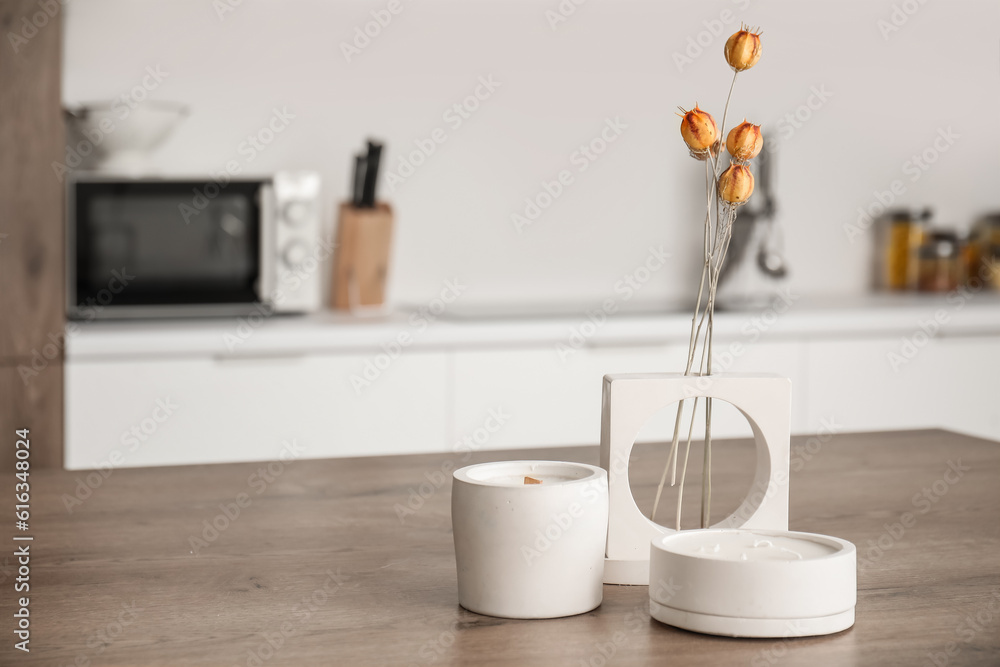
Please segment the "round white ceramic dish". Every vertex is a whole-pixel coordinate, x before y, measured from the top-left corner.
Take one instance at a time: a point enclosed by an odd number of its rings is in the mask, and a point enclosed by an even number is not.
[[[100,168],[112,172],[129,174],[149,171],[151,153],[162,144],[189,112],[187,107],[181,104],[158,100],[146,100],[140,103],[127,106],[120,102],[99,102],[76,107],[66,111],[69,134],[69,142],[81,155],[83,168]],[[90,146],[85,152],[81,149],[80,142]]]
[[[706,529],[680,532],[652,539],[650,558],[650,610],[653,617],[664,623],[696,632],[735,637],[792,637],[828,634],[845,630],[853,625],[857,592],[856,549],[852,543],[835,537],[799,532],[728,529]]]
[[[607,471],[599,467],[569,462],[535,461],[512,461],[478,464],[455,471],[452,496],[452,519],[457,565],[459,602],[465,609],[485,615],[524,619],[560,617],[588,612],[601,604],[603,597],[603,575],[608,519]],[[525,484],[525,476],[542,481],[537,484]]]

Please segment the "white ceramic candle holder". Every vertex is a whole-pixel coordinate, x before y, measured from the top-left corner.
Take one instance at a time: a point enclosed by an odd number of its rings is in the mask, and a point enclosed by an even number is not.
[[[845,540],[816,534],[783,531],[706,529],[686,531],[658,537],[651,542],[650,581],[669,584],[650,587],[650,613],[653,618],[671,625],[696,632],[737,637],[795,637],[828,634],[844,630],[854,625],[857,583],[855,546]]]
[[[628,464],[634,443],[644,425],[659,411],[682,400],[709,397],[726,401],[741,411],[750,425],[755,440],[757,462],[751,491],[736,511],[714,527],[788,530],[788,485],[790,442],[790,380],[774,375],[720,374],[709,376],[687,376],[676,373],[609,374],[604,377],[601,442],[601,466],[608,471],[610,509],[604,581],[612,584],[649,585],[649,546],[652,538],[677,532],[653,522],[639,510],[632,495],[628,477]]]
[[[452,517],[457,566],[459,601],[462,607],[474,612],[492,616],[527,619],[563,617],[588,612],[599,606],[603,598],[604,557],[608,522],[608,491],[606,471],[599,467],[570,462],[516,461],[478,464],[455,471],[452,498]],[[525,484],[526,475],[542,483]]]

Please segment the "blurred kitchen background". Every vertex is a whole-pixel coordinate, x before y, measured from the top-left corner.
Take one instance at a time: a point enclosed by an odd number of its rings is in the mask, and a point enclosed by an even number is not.
[[[187,104],[192,111],[156,155],[156,169],[166,172],[220,171],[245,139],[267,123],[275,107],[288,109],[296,118],[252,163],[253,170],[314,169],[322,173],[327,221],[348,192],[350,156],[367,135],[386,141],[388,170],[440,126],[448,140],[404,183],[380,191],[400,212],[391,292],[399,302],[422,303],[437,295],[445,279],[460,275],[471,286],[462,303],[512,307],[566,303],[587,306],[609,294],[615,282],[645,257],[649,245],[663,245],[675,258],[643,288],[640,300],[658,306],[691,302],[698,278],[703,172],[688,156],[679,137],[676,107],[697,103],[720,119],[731,76],[720,53],[727,37],[743,22],[764,28],[764,53],[760,65],[739,79],[731,114],[737,122],[745,116],[777,135],[776,167],[787,253],[798,261],[790,287],[805,295],[860,295],[869,291],[871,234],[850,240],[844,230],[898,178],[907,186],[900,205],[933,207],[940,222],[964,227],[996,207],[1000,128],[989,116],[999,100],[997,38],[989,31],[1000,10],[991,0],[925,4],[885,38],[878,22],[892,23],[894,2],[801,3],[769,0],[730,2],[584,2],[553,29],[546,12],[559,12],[558,1],[401,2],[402,11],[349,63],[340,49],[387,3],[307,1],[234,3],[158,2],[99,1],[67,5],[63,95],[67,104],[117,98],[140,83],[149,65],[169,73],[148,97]],[[519,235],[511,220],[560,170],[572,169],[577,181]],[[599,134],[609,117],[628,128],[581,174],[569,159]],[[441,118],[453,105],[474,94],[480,76],[491,77],[500,85],[456,130]],[[914,182],[903,166],[951,128],[958,139]]]
[[[677,107],[699,105],[720,120],[731,78],[721,47],[742,22],[763,28],[761,63],[737,79],[728,126],[746,118],[764,127],[770,173],[741,218],[744,252],[723,289],[716,336],[718,366],[731,371],[778,373],[793,378],[793,432],[804,433],[939,427],[1000,439],[995,383],[1000,374],[1000,306],[988,267],[1000,226],[1000,125],[991,121],[1000,102],[999,4],[993,0],[947,2],[746,0],[702,2],[575,0],[171,1],[89,0],[62,8],[61,105],[79,116],[88,106],[123,99],[133,111],[113,132],[146,121],[163,139],[145,155],[82,160],[103,177],[214,178],[235,161],[242,177],[300,170],[319,173],[318,218],[323,241],[336,239],[340,204],[351,199],[354,157],[370,138],[384,145],[377,197],[394,211],[384,307],[331,311],[334,257],[319,252],[320,309],[310,314],[84,321],[72,326],[48,374],[65,367],[65,465],[77,469],[104,466],[117,451],[126,466],[274,458],[287,438],[304,442],[310,457],[596,443],[599,436],[601,377],[607,372],[682,371],[701,258],[705,171],[680,141]],[[747,435],[749,427],[735,411],[720,417],[719,435]],[[667,416],[649,427],[649,438],[662,438],[674,421]],[[68,180],[87,174],[65,153]],[[152,118],[156,109],[183,109],[176,117]]]

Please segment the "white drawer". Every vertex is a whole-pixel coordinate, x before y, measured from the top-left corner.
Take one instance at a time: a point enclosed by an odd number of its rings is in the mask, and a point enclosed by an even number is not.
[[[440,451],[447,447],[447,364],[444,353],[410,352],[395,359],[381,375],[358,393],[352,385],[350,376],[363,373],[367,357],[359,355],[314,355],[218,359],[209,357],[147,360],[111,360],[71,361],[66,363],[66,437],[65,466],[71,470],[106,465],[113,455],[123,461],[113,465],[138,466],[265,460],[277,458],[285,441],[296,440],[304,458],[389,454]]]
[[[561,355],[554,347],[546,349],[463,352],[455,352],[455,409],[456,439],[469,434],[482,424],[490,409],[502,408],[510,417],[502,428],[492,434],[484,449],[597,444],[600,438],[602,379],[608,373],[683,371],[687,345],[639,347],[585,347],[570,355]],[[799,342],[748,344],[725,370],[736,372],[759,372],[783,375],[792,378],[794,395],[805,388],[801,370],[804,349]],[[712,420],[715,437],[749,437],[750,429],[744,418],[733,409],[719,409]],[[672,436],[674,421],[674,409],[668,409],[655,417],[640,436],[642,440],[665,440]],[[793,400],[792,430],[803,430],[806,411]],[[716,358],[717,363],[729,342],[717,343]]]
[[[994,337],[965,337],[930,339],[916,335],[919,345],[905,344],[904,338],[837,341],[810,344],[808,357],[809,399],[808,429],[818,431],[824,419],[835,419],[844,431],[887,430],[922,428],[945,428],[1000,441],[1000,414],[997,410],[997,379],[1000,375],[1000,342]]]

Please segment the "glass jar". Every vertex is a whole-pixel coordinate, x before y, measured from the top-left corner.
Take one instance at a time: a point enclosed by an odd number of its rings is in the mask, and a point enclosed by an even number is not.
[[[901,210],[890,213],[885,218],[881,244],[883,273],[882,287],[892,290],[906,290],[915,286],[917,279],[917,253],[924,240],[926,221],[932,213],[928,209],[916,215],[909,211]]]
[[[918,272],[918,289],[927,292],[947,292],[957,289],[961,273],[961,250],[957,233],[950,231],[939,230],[929,232],[919,251]]]
[[[980,219],[970,234],[968,247],[966,251],[965,280],[966,284],[975,287],[985,286],[995,288],[1000,282],[993,267],[999,258],[997,251],[1000,246],[1000,214],[992,214]]]
[[[994,290],[1000,291],[1000,244],[986,246],[984,250],[980,264],[980,270],[977,278],[982,282],[978,283]]]

